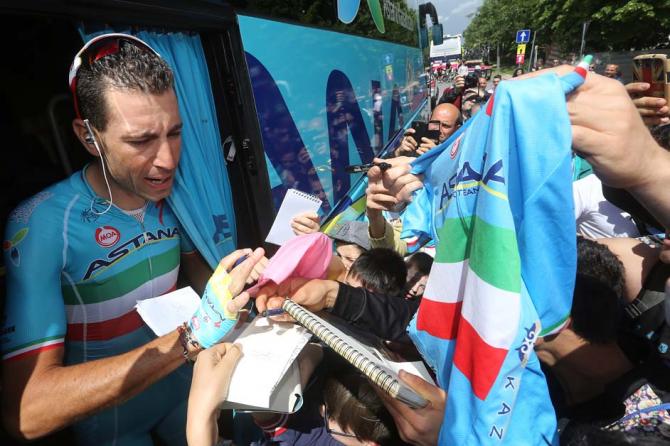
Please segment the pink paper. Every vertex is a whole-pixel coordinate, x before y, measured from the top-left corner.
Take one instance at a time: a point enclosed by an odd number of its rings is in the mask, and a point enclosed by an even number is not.
[[[255,285],[247,291],[254,296],[262,286],[270,282],[279,284],[290,278],[301,278],[314,279],[325,278],[328,267],[332,259],[333,246],[331,238],[320,232],[303,235],[290,240],[284,244],[270,260],[266,268]]]

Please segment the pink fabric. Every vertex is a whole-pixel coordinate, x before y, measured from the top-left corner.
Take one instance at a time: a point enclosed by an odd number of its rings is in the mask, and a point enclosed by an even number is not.
[[[332,239],[320,232],[295,237],[284,244],[269,261],[267,267],[261,275],[256,285],[247,290],[253,297],[261,287],[269,282],[273,282],[277,284],[294,277],[312,279],[325,278],[327,270],[332,258],[333,252]]]

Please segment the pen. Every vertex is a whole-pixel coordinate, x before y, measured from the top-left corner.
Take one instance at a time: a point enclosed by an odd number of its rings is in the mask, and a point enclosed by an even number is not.
[[[284,313],[284,310],[281,308],[277,308],[275,309],[269,309],[262,312],[261,312],[260,316],[263,317],[267,317],[279,315]]]
[[[392,166],[390,163],[382,162],[380,163],[369,163],[365,164],[355,165],[346,166],[345,170],[349,173],[364,173],[368,171],[375,166],[379,167],[383,172],[391,168]]]

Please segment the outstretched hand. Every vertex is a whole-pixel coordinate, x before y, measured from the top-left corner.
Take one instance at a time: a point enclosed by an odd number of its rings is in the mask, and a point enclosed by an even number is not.
[[[444,416],[447,397],[446,391],[428,382],[420,377],[401,370],[399,374],[401,380],[429,402],[425,408],[413,409],[389,395],[381,389],[376,388],[377,392],[394,420],[400,435],[403,440],[414,445],[427,446],[433,446],[438,444],[439,435]]]
[[[192,446],[209,445],[216,444],[218,436],[217,420],[220,405],[226,398],[233,371],[242,354],[239,346],[227,343],[222,343],[205,350],[198,355],[194,368],[188,402],[187,423],[187,434],[188,444]]]
[[[626,90],[632,99],[634,104],[637,108],[640,115],[647,126],[666,124],[670,123],[670,108],[666,99],[658,97],[647,96],[643,95],[650,89],[650,84],[643,82],[634,82],[625,85]]]

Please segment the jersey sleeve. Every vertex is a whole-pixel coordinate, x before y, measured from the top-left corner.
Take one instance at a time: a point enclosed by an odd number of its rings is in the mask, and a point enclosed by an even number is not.
[[[180,250],[182,254],[187,254],[195,252],[196,248],[192,241],[181,224],[180,223],[178,227],[180,238]]]
[[[0,337],[0,349],[3,360],[12,360],[42,351],[63,346],[67,326],[65,310],[61,290],[61,273],[63,265],[62,212],[60,217],[49,213],[48,200],[55,197],[42,198],[48,203],[34,201],[39,194],[13,210],[8,220],[3,247],[4,260],[6,269],[7,293]]]

